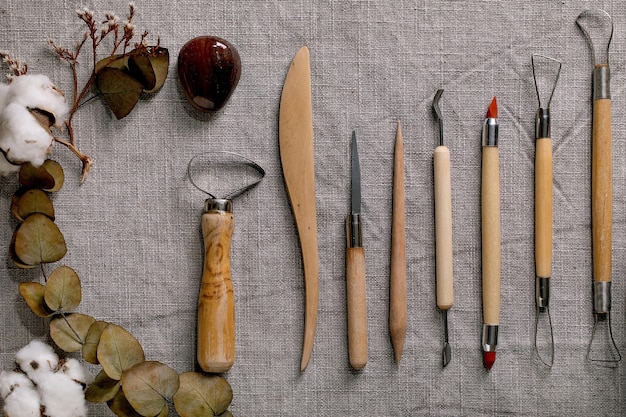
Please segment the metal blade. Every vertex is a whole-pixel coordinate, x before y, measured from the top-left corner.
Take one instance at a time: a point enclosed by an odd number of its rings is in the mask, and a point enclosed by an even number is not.
[[[355,215],[361,213],[361,182],[360,167],[357,144],[356,135],[355,131],[352,132],[351,153],[351,214]]]

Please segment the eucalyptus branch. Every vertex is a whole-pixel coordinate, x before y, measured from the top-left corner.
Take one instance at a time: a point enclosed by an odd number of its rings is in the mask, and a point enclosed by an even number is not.
[[[66,316],[64,312],[60,308],[57,312],[63,319],[66,324],[81,345],[84,345],[85,341],[83,339],[72,326]]]

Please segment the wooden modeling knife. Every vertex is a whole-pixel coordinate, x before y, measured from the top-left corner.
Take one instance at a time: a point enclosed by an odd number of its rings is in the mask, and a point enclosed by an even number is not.
[[[286,77],[281,96],[279,119],[279,144],[282,167],[287,190],[297,227],[302,254],[305,286],[305,319],[303,348],[301,362],[301,371],[306,370],[312,351],[316,328],[318,308],[319,276],[314,161],[312,109],[309,51],[307,47],[302,47],[294,57]]]

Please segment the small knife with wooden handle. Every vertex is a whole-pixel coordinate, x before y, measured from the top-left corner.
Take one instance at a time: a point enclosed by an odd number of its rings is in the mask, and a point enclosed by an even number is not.
[[[305,292],[305,316],[303,350],[301,361],[301,371],[306,370],[312,351],[316,328],[318,307],[319,277],[314,161],[311,80],[308,47],[302,47],[293,59],[286,77],[281,96],[279,122],[279,146],[283,173],[299,236],[304,270]]]
[[[365,367],[368,359],[368,342],[365,265],[364,249],[362,243],[361,208],[361,187],[360,166],[355,132],[353,130],[351,146],[351,212],[346,219],[346,231],[347,239],[346,262],[347,300],[349,361],[353,369],[361,369]]]

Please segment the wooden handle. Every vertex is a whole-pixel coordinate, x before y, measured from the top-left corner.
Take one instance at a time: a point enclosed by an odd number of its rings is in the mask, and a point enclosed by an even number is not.
[[[364,250],[362,247],[347,248],[346,254],[347,288],[348,341],[349,351],[349,359],[351,366],[355,369],[361,369],[365,367],[368,359],[368,340],[367,317]]]
[[[501,235],[500,212],[499,171],[498,148],[493,146],[483,146],[481,197],[482,205],[482,280],[483,302],[483,317],[485,325],[498,325],[500,312],[500,290],[501,254],[500,243]]]
[[[198,305],[198,335],[197,358],[201,367],[205,372],[220,373],[228,371],[234,363],[235,351],[235,330],[234,299],[231,275],[230,260],[230,251],[234,225],[233,214],[221,211],[214,211],[202,214],[202,229],[204,240],[205,255],[203,273]]]
[[[450,156],[449,149],[444,146],[438,146],[434,152],[434,184],[435,206],[436,248],[436,273],[437,305],[439,309],[444,310],[450,309],[453,303],[453,263],[452,240],[452,216],[451,193],[450,162]]]
[[[595,99],[593,105],[593,128],[592,151],[592,222],[594,282],[611,282],[612,254],[612,144],[611,121],[611,104],[610,99]]]
[[[390,335],[396,363],[399,364],[402,356],[407,327],[406,261],[405,197],[404,174],[404,163],[402,133],[400,123],[398,123],[394,153],[393,201],[392,216],[392,228],[391,243],[389,321]]]
[[[536,276],[540,278],[550,278],[551,274],[553,241],[553,174],[552,143],[550,138],[541,138],[536,140],[535,169],[535,252]]]

